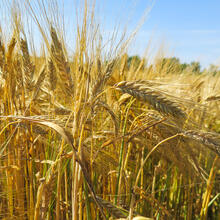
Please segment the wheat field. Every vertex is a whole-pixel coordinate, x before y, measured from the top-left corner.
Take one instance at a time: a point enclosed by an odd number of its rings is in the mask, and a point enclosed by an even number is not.
[[[78,26],[74,54],[69,51],[58,27],[50,19],[46,30],[38,22],[38,27],[43,35],[44,49],[39,57],[31,49],[33,43],[27,37],[18,14],[11,14],[14,25],[9,36],[5,39],[3,29],[0,29],[0,219],[142,219],[168,219],[220,219],[220,110],[219,106],[220,96],[220,74],[195,73],[191,67],[180,70],[179,66],[168,59],[156,58],[152,64],[147,63],[146,58],[129,60],[126,51],[131,36],[122,40],[119,45],[113,45],[114,53],[110,55],[103,51],[97,31],[98,25],[93,24],[94,14],[88,10],[86,0],[83,21]],[[27,2],[27,7],[31,8],[31,4]]]

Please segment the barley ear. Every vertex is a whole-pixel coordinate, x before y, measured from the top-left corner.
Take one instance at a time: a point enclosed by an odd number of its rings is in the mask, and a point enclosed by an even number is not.
[[[184,132],[183,131],[183,135],[188,138],[192,139],[208,147],[208,148],[219,156],[220,156],[220,135],[212,132],[207,132],[196,130],[189,130]]]
[[[21,43],[20,41],[21,47],[23,64],[24,80],[27,91],[32,91],[33,89],[33,77],[35,69],[35,68],[30,59],[30,57],[28,49],[27,41],[23,39],[21,39]]]
[[[128,81],[122,81],[115,85],[115,88],[118,89],[124,93],[127,93],[138,99],[146,102],[153,107],[157,111],[166,115],[172,116],[181,120],[183,120],[187,118],[186,114],[178,105],[178,104],[173,101],[169,100],[165,95],[160,93],[161,92],[156,91],[152,88],[136,82]]]
[[[64,90],[64,92],[68,95],[73,96],[74,92],[74,85],[73,80],[71,74],[69,62],[68,62],[66,57],[65,57],[62,45],[58,38],[56,31],[52,25],[51,28],[50,32],[52,40],[51,51],[51,55],[54,61],[54,63],[59,71],[59,76],[61,80],[61,86]]]

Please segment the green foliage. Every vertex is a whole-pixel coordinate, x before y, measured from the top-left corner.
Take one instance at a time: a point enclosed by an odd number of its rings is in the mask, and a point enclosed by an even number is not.
[[[146,64],[146,60],[144,58],[140,58],[140,57],[136,55],[134,56],[129,56],[127,59],[127,69],[130,69],[131,67],[135,69],[136,69],[141,65],[142,65],[141,67],[142,71],[144,69]]]

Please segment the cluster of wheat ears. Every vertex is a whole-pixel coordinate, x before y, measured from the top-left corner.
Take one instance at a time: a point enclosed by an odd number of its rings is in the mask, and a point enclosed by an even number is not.
[[[220,76],[196,75],[189,71],[176,74],[173,67],[169,63],[161,64],[159,59],[149,67],[142,60],[137,67],[133,61],[128,65],[127,55],[122,53],[110,59],[103,59],[100,46],[96,48],[94,54],[88,52],[87,24],[85,19],[77,37],[77,47],[71,59],[68,54],[64,43],[59,36],[55,27],[50,25],[50,35],[46,42],[48,53],[39,57],[31,55],[27,39],[17,25],[8,44],[0,38],[0,219],[93,219],[130,218],[139,215],[160,219],[204,219],[209,215],[216,219],[220,217],[219,165],[220,147],[220,119],[219,98]]]

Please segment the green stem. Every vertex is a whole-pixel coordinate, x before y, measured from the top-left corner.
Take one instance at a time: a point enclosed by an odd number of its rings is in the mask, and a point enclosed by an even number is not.
[[[121,144],[119,158],[119,170],[116,186],[115,201],[115,205],[117,205],[117,201],[119,189],[119,184],[121,180],[121,176],[122,166],[123,159],[124,143],[124,139],[123,137]],[[136,99],[131,99],[131,101],[127,104],[126,109],[126,113],[124,121],[123,130],[123,136],[124,136],[126,132],[126,128],[128,115],[129,110],[131,106],[135,100]]]

